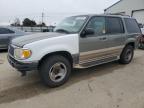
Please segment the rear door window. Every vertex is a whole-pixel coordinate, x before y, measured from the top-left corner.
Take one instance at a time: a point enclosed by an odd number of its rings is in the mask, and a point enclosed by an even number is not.
[[[0,28],[0,34],[11,34],[15,33],[15,32],[6,28]]]
[[[141,33],[141,31],[136,20],[135,19],[125,18],[125,20],[124,18],[127,30],[128,33]]]
[[[117,34],[124,33],[124,28],[123,23],[121,18],[115,17],[106,17],[106,33],[109,34]]]

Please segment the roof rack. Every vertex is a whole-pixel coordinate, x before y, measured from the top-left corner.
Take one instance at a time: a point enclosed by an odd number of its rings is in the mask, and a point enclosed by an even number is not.
[[[107,15],[118,15],[123,16],[132,17],[123,13],[104,13]]]

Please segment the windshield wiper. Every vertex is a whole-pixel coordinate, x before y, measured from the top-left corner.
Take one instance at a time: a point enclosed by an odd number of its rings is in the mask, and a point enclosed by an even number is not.
[[[68,31],[64,29],[58,29],[54,32],[63,32],[69,34],[69,31]]]

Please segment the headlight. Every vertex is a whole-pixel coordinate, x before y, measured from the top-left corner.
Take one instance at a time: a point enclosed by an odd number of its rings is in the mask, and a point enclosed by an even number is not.
[[[32,54],[31,50],[27,49],[16,48],[14,51],[14,55],[16,59],[25,59],[29,58]]]

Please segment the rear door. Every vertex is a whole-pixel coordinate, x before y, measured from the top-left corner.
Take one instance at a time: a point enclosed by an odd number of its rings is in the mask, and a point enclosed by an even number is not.
[[[4,49],[8,47],[9,41],[11,37],[15,34],[15,32],[6,28],[1,28],[0,26],[0,49]]]
[[[117,56],[119,55],[124,47],[126,36],[124,28],[124,24],[123,23],[122,18],[118,17],[106,17],[106,34],[108,35],[108,39],[109,43],[108,46],[110,47],[110,51],[112,55]]]

